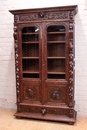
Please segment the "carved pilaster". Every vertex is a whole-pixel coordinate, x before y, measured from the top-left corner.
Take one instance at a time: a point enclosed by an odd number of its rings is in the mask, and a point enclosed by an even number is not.
[[[73,76],[74,77],[73,75],[74,73],[73,67],[74,69],[74,61],[73,63],[74,59],[74,50],[73,52],[74,48],[74,47],[73,43],[74,45],[73,40],[73,33],[74,27],[73,22],[70,22],[69,27],[69,107],[73,107],[74,103],[73,104],[74,92],[73,86],[74,88],[73,84],[74,85],[73,81],[74,82]],[[73,14],[74,13],[70,12],[70,19],[73,19]]]
[[[15,64],[16,78],[16,83],[17,97],[17,103],[21,102],[20,101],[20,89],[19,76],[19,66],[18,68],[19,64],[18,57],[19,57],[18,52],[18,44],[17,31],[17,26],[14,26],[14,42],[15,46],[14,44],[15,52]]]

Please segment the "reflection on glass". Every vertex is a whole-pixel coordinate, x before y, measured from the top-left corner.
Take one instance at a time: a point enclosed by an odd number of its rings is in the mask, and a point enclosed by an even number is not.
[[[39,28],[35,27],[25,27],[22,29],[22,33],[32,33],[40,31],[39,30]]]

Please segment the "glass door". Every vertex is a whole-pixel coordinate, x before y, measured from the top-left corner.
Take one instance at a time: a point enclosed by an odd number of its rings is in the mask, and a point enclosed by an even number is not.
[[[26,26],[28,27],[24,27],[22,30],[22,77],[25,78],[39,78],[39,28],[35,26]]]
[[[66,30],[65,27],[62,25],[50,25],[49,27],[48,25],[47,32],[47,78],[50,79],[64,79],[66,78],[65,67],[66,58],[65,54],[66,42],[66,32],[65,34]]]

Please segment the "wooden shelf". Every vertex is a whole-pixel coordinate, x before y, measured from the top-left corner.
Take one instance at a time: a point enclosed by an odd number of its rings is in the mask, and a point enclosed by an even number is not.
[[[47,41],[47,43],[66,43],[66,41]]]
[[[37,71],[23,71],[23,73],[28,74],[39,74],[39,72]]]
[[[67,73],[63,72],[47,72],[47,74],[64,74],[65,75]]]
[[[47,57],[47,59],[65,59],[67,57]]]
[[[22,44],[31,44],[38,43],[39,45],[39,42],[37,41],[32,41],[28,42],[22,42]]]
[[[31,32],[33,33],[22,33],[22,35],[34,35],[39,34],[35,32]]]
[[[66,32],[47,32],[47,34],[66,34]]]
[[[39,59],[39,57],[22,57],[22,59]]]

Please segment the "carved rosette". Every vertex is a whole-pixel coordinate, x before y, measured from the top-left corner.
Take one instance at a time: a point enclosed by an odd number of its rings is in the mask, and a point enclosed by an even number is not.
[[[20,89],[19,76],[19,66],[18,68],[19,64],[18,57],[19,56],[18,53],[18,44],[17,31],[17,26],[14,26],[14,42],[15,46],[14,44],[15,52],[15,64],[16,78],[16,83],[17,97],[17,103],[21,102],[20,101]]]
[[[59,89],[54,89],[51,91],[50,98],[52,100],[60,100],[61,98],[61,90]]]
[[[26,87],[25,90],[25,94],[24,95],[26,99],[36,99],[38,95],[37,91],[35,87]]]

